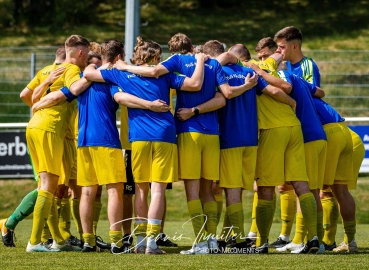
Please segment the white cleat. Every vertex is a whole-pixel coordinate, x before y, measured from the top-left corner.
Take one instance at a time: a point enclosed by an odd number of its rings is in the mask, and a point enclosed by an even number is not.
[[[292,242],[291,242],[286,245],[280,248],[276,248],[277,253],[278,252],[282,252],[291,251],[292,254],[292,251],[300,250],[303,249],[304,245],[303,243],[299,244],[296,244]]]

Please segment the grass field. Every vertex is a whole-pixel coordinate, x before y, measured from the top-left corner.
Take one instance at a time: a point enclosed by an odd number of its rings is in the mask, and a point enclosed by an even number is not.
[[[21,269],[25,268],[44,269],[116,269],[120,267],[128,267],[134,269],[167,269],[173,267],[181,269],[207,269],[211,268],[258,269],[337,269],[341,266],[345,269],[368,269],[369,261],[369,224],[361,224],[365,222],[368,223],[369,200],[368,193],[369,186],[368,175],[360,178],[357,190],[353,191],[353,195],[356,199],[358,212],[357,218],[358,222],[356,239],[359,247],[359,254],[334,254],[327,252],[322,255],[306,255],[276,254],[274,249],[270,249],[270,255],[220,255],[198,256],[186,256],[178,254],[180,250],[190,248],[194,238],[190,223],[184,224],[188,219],[183,183],[179,182],[174,184],[174,189],[167,192],[168,208],[167,219],[164,232],[177,243],[180,247],[165,249],[169,255],[161,256],[151,256],[131,254],[112,255],[107,253],[83,254],[78,252],[50,254],[29,254],[24,251],[31,232],[32,220],[28,218],[20,223],[16,230],[16,248],[6,248],[0,244],[0,269]],[[0,188],[3,192],[0,198],[0,218],[4,218],[10,215],[25,194],[37,186],[35,182],[30,180],[0,180]],[[103,209],[98,227],[98,233],[103,239],[108,240],[108,223],[105,209],[106,205],[106,192],[102,192]],[[247,232],[250,227],[252,192],[244,192],[245,231]],[[277,210],[270,235],[271,242],[278,238],[280,227],[279,214]],[[337,244],[343,240],[343,225],[339,224],[336,238]],[[72,222],[72,233],[76,235],[75,226]],[[219,225],[218,234],[220,229]]]
[[[369,261],[369,225],[359,225],[357,229],[357,241],[359,248],[359,254],[334,254],[330,252],[320,255],[312,255],[278,254],[270,248],[270,254],[264,255],[205,255],[187,256],[178,254],[180,250],[189,248],[193,242],[189,239],[175,240],[179,248],[164,248],[168,254],[160,256],[154,256],[130,254],[113,255],[107,252],[102,253],[84,254],[80,252],[44,253],[26,253],[25,250],[32,226],[31,220],[25,220],[17,226],[16,233],[17,239],[16,248],[10,248],[0,245],[0,269],[22,269],[26,268],[39,269],[160,269],[273,269],[368,269]],[[189,225],[182,228],[185,219],[177,221],[171,221],[166,224],[166,232],[168,236],[187,237],[193,238],[193,232]],[[104,239],[108,239],[108,223],[105,219],[98,224],[98,232]],[[279,235],[280,224],[275,223],[269,236],[273,239]],[[342,240],[342,225],[338,225],[337,242]],[[249,224],[245,224],[247,229]]]

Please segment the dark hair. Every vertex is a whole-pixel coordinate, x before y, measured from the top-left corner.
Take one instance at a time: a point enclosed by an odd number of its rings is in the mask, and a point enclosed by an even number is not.
[[[90,60],[93,58],[96,58],[100,60],[100,61],[102,60],[101,55],[95,52],[91,51],[88,53],[88,54],[87,64],[90,64]]]
[[[213,57],[216,57],[221,54],[225,52],[225,50],[223,44],[217,40],[210,40],[204,44],[203,51],[204,53],[209,55]]]
[[[233,46],[229,49],[229,52],[233,54],[242,61],[243,60],[247,61],[251,59],[251,56],[249,51],[246,46],[245,46],[242,44],[237,44]]]
[[[120,55],[122,59],[124,56],[124,45],[121,41],[115,40],[111,40],[104,42],[101,47],[101,55],[103,59],[109,62],[113,62],[115,58],[119,55]]]
[[[81,46],[87,47],[88,48],[90,44],[88,40],[85,38],[79,35],[72,35],[66,40],[65,45],[66,49],[69,48]]]
[[[301,31],[297,28],[293,26],[289,26],[280,30],[275,34],[274,39],[275,40],[285,39],[288,43],[288,41],[296,40],[302,42],[302,35]]]
[[[140,65],[148,63],[153,59],[160,56],[162,52],[161,46],[157,43],[153,41],[149,40],[150,41],[143,41],[143,40],[140,36],[138,37],[137,38],[137,43],[135,47],[134,48],[133,56],[130,60],[132,64],[135,64]]]
[[[275,41],[270,37],[268,37],[261,39],[257,44],[255,50],[255,52],[259,52],[262,49],[266,47],[268,47],[271,51],[275,51],[277,48],[278,47]]]
[[[172,54],[177,53],[184,54],[191,53],[193,49],[192,43],[190,39],[184,34],[180,33],[176,33],[169,41],[168,44],[169,50]]]

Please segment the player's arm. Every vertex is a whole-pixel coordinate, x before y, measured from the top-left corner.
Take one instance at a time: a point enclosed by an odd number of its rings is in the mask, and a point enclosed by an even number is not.
[[[251,89],[252,88],[257,84],[258,80],[258,76],[255,72],[251,77],[250,74],[249,72],[245,78],[245,83],[239,86],[231,86],[227,83],[220,85],[219,88],[225,98],[230,99],[238,96],[242,94],[246,91]]]
[[[52,84],[54,82],[63,74],[65,70],[65,66],[62,66],[52,71],[46,79],[38,86],[34,89],[32,96],[32,102],[34,103],[40,100],[41,97],[44,93]]]
[[[259,67],[258,65],[248,62],[244,65],[251,68],[261,77],[271,85],[276,87],[282,90],[286,93],[289,94],[292,90],[292,85],[289,83],[279,78],[275,77],[271,75],[267,72]]]
[[[35,113],[36,111],[44,108],[51,107],[57,104],[62,101],[66,100],[67,98],[62,91],[53,91],[45,96],[37,102],[32,106],[32,112]]]
[[[154,67],[146,66],[142,66],[127,65],[127,63],[121,60],[118,60],[113,66],[119,70],[126,71],[143,76],[148,77],[158,77],[162,75],[166,74],[170,71],[168,69],[159,63],[159,64]]]
[[[195,55],[197,62],[196,67],[193,74],[191,77],[192,78],[186,77],[182,85],[181,90],[188,91],[197,91],[201,90],[204,78],[204,65],[205,61],[209,58],[205,54],[201,53]]]
[[[286,104],[290,106],[291,106],[294,111],[296,110],[296,101],[288,95],[283,91],[271,85],[269,85],[260,91],[264,94],[266,94],[270,96],[274,99],[278,101]]]
[[[170,110],[170,108],[166,102],[159,99],[154,101],[150,101],[142,99],[136,96],[132,95],[128,93],[120,92],[118,92],[114,94],[114,100],[118,103],[127,107],[132,108],[143,109],[147,109],[156,112],[165,112]]]
[[[214,97],[208,101],[197,106],[192,108],[182,108],[178,109],[176,115],[179,120],[184,121],[196,115],[197,114],[201,114],[209,112],[214,111],[224,106],[225,106],[226,102],[225,98],[221,93],[217,92]],[[197,108],[197,113],[196,111]]]
[[[27,87],[25,87],[20,94],[20,97],[23,101],[25,103],[30,107],[32,107],[32,92],[33,94],[32,90],[31,90]]]
[[[280,53],[275,53],[269,56],[269,57],[274,59],[277,63],[279,66],[280,61],[281,63],[283,59],[283,55]]]
[[[100,70],[103,69],[107,68],[110,64],[111,63],[106,63],[98,69],[96,69],[96,65],[95,64],[91,64],[86,67],[83,73],[83,78],[88,81],[99,82],[105,82],[105,81],[101,74]],[[82,81],[81,84],[85,86],[86,86],[87,82],[86,81]],[[79,89],[74,89],[77,87],[74,87],[73,91],[77,91]],[[86,89],[88,87],[87,85]]]
[[[237,64],[239,61],[237,57],[231,53],[227,52],[225,52],[221,54],[216,58],[221,65],[223,66],[227,64]]]
[[[314,97],[322,98],[325,97],[325,93],[324,90],[317,86],[316,87],[316,91],[314,95]]]

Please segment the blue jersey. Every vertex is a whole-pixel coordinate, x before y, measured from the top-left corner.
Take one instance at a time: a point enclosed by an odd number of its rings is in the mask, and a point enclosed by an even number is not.
[[[180,108],[193,108],[215,97],[218,86],[227,83],[223,69],[219,62],[214,59],[209,59],[205,62],[204,73],[204,79],[201,90],[196,92],[181,91],[177,91],[176,111]],[[190,132],[197,132],[205,134],[219,134],[219,127],[217,113],[216,111],[210,112],[191,117],[191,118],[185,121],[181,121],[176,118],[177,133]],[[176,54],[161,63],[165,67],[171,72],[177,72],[186,75],[188,78],[192,76],[196,66],[196,61],[195,56]]]
[[[103,146],[101,147],[117,148],[122,149],[118,131],[116,125],[116,112],[120,106],[115,102],[113,97],[116,92],[118,92],[118,88],[109,84],[96,82],[91,84],[88,88],[77,97],[78,101],[78,147]],[[62,90],[69,100],[71,96],[69,91],[67,88],[63,88]]]
[[[292,65],[288,61],[287,66],[292,73],[299,76],[312,85],[320,87],[320,73],[318,68],[316,64],[312,59],[308,57],[304,57],[301,61]],[[313,101],[319,116],[322,125],[330,123],[342,122],[345,121],[334,108],[327,103],[321,99],[316,97],[313,97]],[[314,95],[315,91],[312,95]]]
[[[257,85],[251,89],[236,97],[231,99],[227,99],[225,107],[221,108],[219,112],[220,138],[220,148],[223,149],[248,146],[258,146],[258,123],[257,114],[256,91],[264,89],[269,84],[259,76]],[[253,70],[250,68],[237,65],[228,65],[223,67],[230,86],[238,86],[244,84],[247,74],[253,75]]]
[[[311,93],[315,93],[316,87],[306,82],[302,78],[282,69],[278,74],[281,79],[289,82],[292,86],[292,90],[290,95],[296,102],[296,116],[300,121],[305,143],[317,140],[326,140],[326,135],[323,128],[315,107]]]
[[[169,104],[170,88],[179,89],[181,88],[185,78],[185,76],[179,76],[173,73],[166,74],[157,78],[151,78],[143,77],[127,72],[120,71],[116,69],[110,70],[101,70],[101,74],[105,81],[118,85],[123,91],[149,101],[153,101],[160,99]],[[176,144],[176,131],[173,116],[170,111],[159,113],[144,109],[140,109],[128,108],[129,140],[130,142],[139,141],[153,141],[166,142]]]

